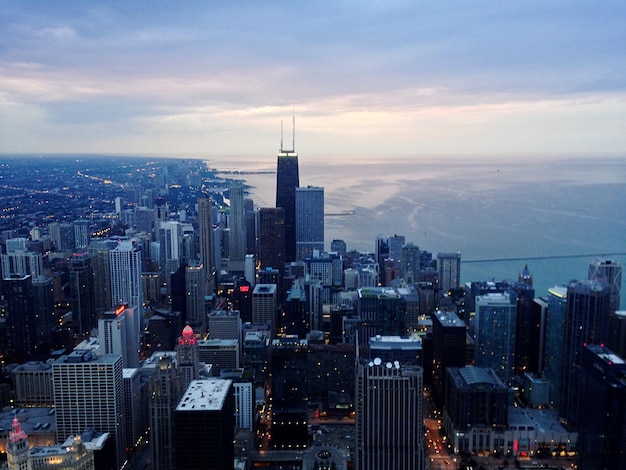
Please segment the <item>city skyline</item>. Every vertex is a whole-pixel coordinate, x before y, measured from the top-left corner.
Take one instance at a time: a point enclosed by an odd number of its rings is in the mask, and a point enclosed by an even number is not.
[[[202,4],[191,2],[154,5],[108,2],[3,3],[0,7],[0,24],[5,40],[0,55],[0,153],[81,153],[156,154],[188,157],[273,155],[280,145],[280,122],[296,114],[296,149],[307,155],[387,156],[405,155],[617,154],[626,147],[624,128],[625,57],[622,51],[626,6],[612,2],[589,4],[526,2],[495,5],[491,2],[418,4],[400,1],[387,4],[373,2],[305,4],[256,3]]]

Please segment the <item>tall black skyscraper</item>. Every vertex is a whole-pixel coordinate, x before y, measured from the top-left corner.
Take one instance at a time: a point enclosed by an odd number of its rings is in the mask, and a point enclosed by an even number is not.
[[[294,133],[293,148],[290,150],[283,149],[282,136],[281,137],[281,146],[277,158],[276,203],[276,208],[280,207],[284,209],[285,242],[286,248],[285,254],[286,262],[295,261],[296,257],[296,232],[295,228],[296,222],[295,195],[299,182],[298,155],[295,151],[295,119],[294,122]],[[283,271],[283,266],[277,267]]]

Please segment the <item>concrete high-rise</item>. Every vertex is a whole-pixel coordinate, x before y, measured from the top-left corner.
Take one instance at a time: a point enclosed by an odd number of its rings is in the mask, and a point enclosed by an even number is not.
[[[200,255],[199,257],[202,264],[205,268],[205,282],[207,295],[212,295],[215,291],[217,287],[217,270],[216,259],[215,236],[213,225],[213,201],[206,194],[198,198],[198,230]]]
[[[373,361],[357,364],[355,397],[356,407],[356,468],[360,470],[388,469],[409,470],[420,470],[425,469],[422,407],[423,395],[423,368],[416,366],[400,367],[399,363],[384,363],[376,357]]]
[[[549,382],[549,398],[551,406],[558,410],[560,406],[562,383],[562,377],[564,360],[563,355],[564,329],[567,304],[567,287],[563,286],[554,286],[548,289],[546,331],[543,377]]]
[[[123,368],[131,367],[132,368],[139,366],[139,355],[140,345],[136,336],[132,335],[132,327],[135,317],[138,313],[136,308],[120,305],[116,310],[105,312],[102,317],[98,321],[98,330],[100,341],[100,346],[105,354],[118,354],[123,356]]]
[[[273,335],[276,331],[277,327],[276,322],[276,310],[278,302],[277,289],[276,284],[257,284],[254,288],[252,296],[252,322],[257,323],[270,322]]]
[[[27,359],[29,355],[35,352],[37,341],[36,320],[34,306],[33,285],[30,275],[13,275],[2,280],[1,289],[2,294],[6,300],[6,315],[7,319],[6,326],[8,330],[8,352],[12,359],[18,362]]]
[[[143,331],[143,293],[141,263],[141,250],[135,240],[121,240],[116,247],[109,252],[111,283],[111,293],[112,305],[115,306],[122,304],[136,309],[136,314],[129,328],[129,333],[135,336],[138,342]]]
[[[295,151],[295,148],[291,150],[284,150],[281,143],[281,147],[277,157],[276,201],[276,208],[282,208],[284,212],[285,242],[285,257],[287,262],[296,261],[296,190],[299,186],[299,178],[298,155]],[[277,267],[282,270],[282,266]]]
[[[307,186],[296,188],[295,194],[296,236],[296,260],[301,260],[313,256],[314,250],[320,253],[324,251],[324,189],[320,187]]]
[[[117,468],[121,468],[126,459],[125,401],[122,357],[116,354],[99,356],[89,349],[75,349],[72,353],[62,356],[52,364],[54,402],[58,441],[62,442],[70,436],[80,434],[87,428],[94,428],[101,432],[108,432],[113,440],[116,456]]]

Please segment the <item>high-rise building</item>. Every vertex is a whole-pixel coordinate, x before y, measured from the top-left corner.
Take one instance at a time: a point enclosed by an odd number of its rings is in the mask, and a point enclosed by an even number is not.
[[[458,289],[460,285],[461,257],[461,253],[438,253],[437,257],[439,273],[439,289],[443,292],[447,292],[454,289]]]
[[[276,331],[276,310],[278,302],[277,293],[277,288],[276,284],[257,284],[254,288],[252,296],[252,323],[258,323],[271,322],[273,335]]]
[[[63,441],[70,436],[82,433],[85,429],[90,428],[109,433],[113,441],[116,455],[117,468],[121,468],[126,458],[125,400],[122,357],[118,355],[96,355],[91,349],[77,349],[69,354],[62,356],[52,364],[54,405],[58,440]]]
[[[340,239],[335,239],[330,242],[332,243],[331,244],[330,251],[336,253],[341,256],[345,255],[347,252],[347,246],[345,241]]]
[[[2,280],[2,287],[1,291],[6,301],[6,311],[8,335],[8,349],[9,355],[17,361],[25,359],[31,354],[35,352],[38,337],[36,328],[37,324],[35,316],[33,289],[32,280],[30,275],[13,275]]]
[[[284,273],[284,267],[286,259],[286,242],[285,211],[281,206],[280,208],[259,208],[257,211],[257,244],[258,264],[263,268],[274,268]],[[294,242],[294,251],[295,249],[295,240]]]
[[[178,340],[175,350],[177,355],[178,369],[180,374],[181,386],[184,389],[194,380],[198,379],[200,369],[198,341],[193,330],[188,324],[183,330],[181,335]]]
[[[72,320],[75,337],[81,340],[85,337],[88,337],[91,332],[97,325],[97,319],[95,305],[94,272],[91,263],[91,258],[86,250],[80,252],[74,253],[70,259],[70,294],[72,309]]]
[[[9,470],[31,470],[29,454],[30,450],[27,434],[22,429],[19,420],[15,417],[12,424],[12,429],[9,433],[6,449],[7,457],[7,462]]]
[[[34,279],[43,275],[43,257],[41,253],[37,253],[18,249],[11,251],[7,251],[7,253],[0,255],[0,257],[2,264],[2,277],[7,278],[13,275],[31,275]]]
[[[503,382],[510,385],[515,371],[515,347],[517,312],[517,297],[515,291],[508,291],[504,293],[488,294],[476,297],[475,302],[476,306],[475,321],[475,366],[493,369]]]
[[[90,222],[87,220],[81,219],[77,220],[73,223],[74,231],[74,239],[75,243],[74,250],[85,250],[88,246],[90,242],[91,236]]]
[[[558,410],[561,402],[562,376],[564,363],[563,350],[565,319],[567,311],[567,287],[563,286],[554,286],[548,289],[548,306],[546,324],[546,333],[543,375],[549,384],[549,398],[551,406]]]
[[[584,406],[584,394],[581,373],[583,347],[586,343],[595,344],[607,344],[608,336],[610,300],[610,288],[607,284],[594,281],[571,281],[567,289],[567,296],[566,313],[564,325],[563,358],[563,377],[560,408],[561,416],[571,425],[575,427],[579,425],[581,413]]]
[[[230,208],[229,225],[230,229],[229,248],[229,271],[243,271],[243,263],[246,252],[246,231],[244,205],[244,192],[242,182],[236,182],[229,187],[230,203]]]
[[[435,312],[431,315],[433,326],[432,334],[433,356],[432,365],[433,369],[432,376],[433,374],[432,396],[442,409],[445,401],[446,379],[446,372],[449,367],[464,367],[466,363],[465,359],[466,341],[466,324],[453,312],[445,312],[440,310]]]
[[[420,264],[420,260],[419,247],[412,243],[408,243],[402,247],[400,262],[401,266],[401,275],[408,284],[412,284],[418,282],[419,278]]]
[[[115,240],[93,240],[88,247],[88,252],[91,258],[91,264],[94,275],[94,300],[96,312],[100,313],[112,309],[111,288],[110,261],[109,252],[117,246]]]
[[[217,269],[216,258],[215,235],[213,227],[213,201],[206,194],[198,198],[198,229],[200,257],[200,261],[205,268],[205,282],[207,295],[213,295],[217,287]]]
[[[584,392],[584,401],[588,406],[582,406],[579,447],[579,467],[588,470],[601,470],[611,468],[615,468],[616,464],[626,462],[626,362],[607,348],[597,345],[587,344],[582,350],[582,384]]]
[[[399,363],[383,362],[379,357],[369,362],[357,364],[355,400],[356,404],[356,468],[362,470],[387,469],[410,470],[420,470],[425,469],[422,409],[423,393],[423,368],[416,366],[401,367]]]
[[[299,186],[299,178],[298,155],[295,151],[295,148],[288,150],[283,149],[281,140],[281,147],[277,157],[276,201],[275,208],[282,208],[284,212],[285,248],[285,262],[296,261],[296,190]],[[282,266],[276,266],[282,270]]]
[[[205,305],[205,299],[207,295],[204,280],[206,276],[204,265],[191,265],[185,267],[185,289],[186,311],[186,320],[202,337],[205,334],[207,325],[207,311]]]
[[[596,281],[607,284],[611,288],[610,299],[610,312],[613,313],[620,309],[622,277],[622,265],[618,260],[604,259],[597,259],[589,262],[588,277],[589,280]]]
[[[213,379],[209,380],[195,380],[189,384],[177,406],[174,413],[175,429],[174,438],[175,460],[175,468],[190,470],[210,469],[219,470],[232,470],[234,458],[234,448],[235,408],[232,381],[225,379]]]
[[[135,315],[132,334],[136,336],[138,341],[143,331],[143,294],[141,264],[141,251],[135,240],[121,240],[116,247],[109,252],[110,262],[111,288],[111,297],[113,306],[117,306],[121,304],[136,308],[137,315]]]
[[[295,193],[295,212],[296,260],[301,260],[312,256],[316,250],[319,254],[324,251],[324,189],[320,187],[306,186],[308,187],[297,187]]]
[[[131,330],[135,317],[138,313],[136,307],[127,307],[124,305],[120,305],[113,311],[105,312],[102,317],[98,320],[98,329],[100,341],[100,346],[105,354],[117,354],[122,355],[124,368],[131,367],[137,367],[139,363],[139,355],[140,345],[136,336],[133,336]]]
[[[149,404],[150,416],[150,439],[152,451],[152,465],[154,470],[169,470],[174,468],[173,454],[174,440],[174,411],[182,394],[181,382],[176,362],[170,355],[163,355],[159,359],[155,369],[149,381],[150,400]]]
[[[32,280],[33,291],[33,306],[35,314],[36,322],[37,339],[36,344],[42,351],[46,351],[50,349],[52,332],[56,327],[54,295],[53,279],[45,276],[41,276]]]

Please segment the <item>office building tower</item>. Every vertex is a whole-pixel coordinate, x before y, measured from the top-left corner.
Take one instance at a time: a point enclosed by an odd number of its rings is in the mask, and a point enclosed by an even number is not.
[[[9,470],[31,470],[30,459],[30,448],[27,435],[22,429],[19,421],[16,416],[13,420],[12,429],[9,433],[6,447],[7,459],[7,463]]]
[[[620,261],[608,259],[597,259],[589,262],[588,277],[589,280],[600,282],[608,285],[611,289],[610,300],[610,312],[613,313],[620,309],[622,277],[622,265]]]
[[[126,441],[125,445],[127,449],[134,450],[143,435],[148,428],[148,424],[146,418],[144,418],[144,408],[147,412],[147,407],[144,407],[142,393],[143,384],[140,372],[138,368],[124,368],[123,373],[125,404],[125,421],[124,425],[126,429]]]
[[[441,410],[445,404],[446,376],[447,368],[456,367],[460,368],[466,365],[465,357],[466,343],[466,326],[464,322],[458,318],[455,312],[446,312],[439,310],[431,315],[433,325],[432,334],[433,339],[432,344],[433,346],[432,359],[433,368],[432,377],[433,375],[432,395]]]
[[[13,386],[15,399],[15,403],[20,406],[33,407],[31,406],[44,407],[53,405],[52,386],[52,369],[50,364],[36,361],[29,361],[15,367],[12,372]]]
[[[584,403],[584,399],[581,372],[583,347],[586,343],[595,344],[606,344],[608,340],[608,333],[611,289],[607,284],[594,281],[571,281],[567,289],[567,296],[566,313],[564,325],[563,358],[563,377],[560,408],[561,415],[571,426],[576,427],[580,424],[580,418]]]
[[[210,469],[219,470],[232,470],[234,458],[234,431],[235,423],[234,414],[235,410],[233,389],[231,380],[223,379],[212,379],[210,380],[196,380],[189,384],[177,406],[174,414],[175,428],[174,439],[175,461],[175,468],[190,470]]]
[[[116,247],[117,243],[112,240],[93,240],[89,245],[88,250],[94,275],[94,303],[96,312],[99,313],[112,309],[111,289],[110,256],[109,252]]]
[[[401,275],[408,285],[418,282],[419,278],[420,262],[419,247],[412,243],[408,243],[402,247],[400,259]]]
[[[149,208],[145,206],[136,206],[133,211],[133,224],[136,231],[138,233],[144,232],[152,234],[153,233],[155,220],[154,210]]]
[[[95,307],[94,273],[91,263],[91,258],[86,250],[80,252],[74,253],[70,259],[70,295],[72,310],[72,320],[75,337],[80,341],[85,337],[88,337],[97,324],[97,319]]]
[[[401,336],[406,335],[406,317],[399,294],[393,289],[386,287],[375,287],[371,288],[364,288],[358,289],[357,314],[360,321],[359,332],[359,339],[360,345],[366,345],[369,338],[377,335],[388,336]]]
[[[437,258],[439,274],[439,289],[444,293],[454,289],[458,289],[460,285],[461,257],[461,253],[438,253]]]
[[[185,282],[186,320],[202,337],[205,334],[207,325],[207,311],[205,305],[205,301],[207,294],[204,281],[206,274],[204,265],[191,265],[185,267]]]
[[[74,234],[74,228],[72,224],[53,222],[48,224],[49,234],[54,247],[56,251],[72,251],[75,249]]]
[[[239,368],[240,369],[222,370],[220,374],[220,379],[227,379],[232,380],[235,400],[235,424],[237,429],[245,429],[252,430],[254,426],[255,409],[254,408],[254,374],[250,371]]]
[[[36,322],[37,339],[36,343],[42,351],[46,351],[50,349],[51,345],[51,336],[53,331],[57,326],[55,311],[54,296],[53,279],[45,276],[41,276],[32,280],[33,296],[33,306],[35,314]]]
[[[213,376],[219,376],[222,369],[230,370],[240,368],[240,342],[236,339],[208,339],[198,341],[197,345],[198,351],[198,358],[200,363],[211,364],[211,372]]]
[[[152,451],[152,465],[154,470],[169,470],[174,468],[173,454],[174,440],[174,411],[181,397],[183,391],[176,362],[172,356],[164,355],[159,358],[155,369],[149,380],[149,392],[150,400],[149,404],[150,418],[150,439]]]
[[[230,203],[230,207],[229,226],[230,230],[229,245],[229,271],[242,271],[244,258],[246,253],[246,231],[244,205],[244,192],[242,182],[235,182],[229,187]]]
[[[579,447],[579,468],[587,470],[600,470],[619,467],[621,463],[626,462],[626,362],[604,346],[588,344],[582,350],[582,384],[584,392],[584,403],[587,405],[582,407]]]
[[[509,291],[504,293],[494,294],[488,294],[476,297],[475,301],[476,305],[474,338],[475,336],[475,366],[493,369],[503,382],[511,385],[515,370],[515,347],[517,312],[517,297],[515,291]]]
[[[6,239],[6,253],[14,253],[19,251],[23,252],[28,250],[28,239],[23,237],[17,237],[13,238]]]
[[[143,331],[143,294],[141,264],[141,250],[133,238],[132,240],[121,240],[116,247],[109,252],[110,271],[111,279],[111,299],[112,305],[116,306],[122,304],[136,308],[137,314],[135,316],[132,334],[139,338]]]
[[[492,449],[496,447],[493,443],[508,427],[508,406],[510,399],[509,388],[492,369],[471,366],[459,368],[451,367],[447,369],[446,406],[444,413],[444,425],[455,453],[462,452],[469,452],[473,449]]]
[[[13,275],[29,275],[35,278],[37,278],[43,275],[43,254],[19,249],[0,255],[0,257],[2,264],[2,277],[7,278]]]
[[[213,310],[208,317],[208,330],[209,338],[212,339],[239,340],[241,336],[242,321],[238,310]]]
[[[62,356],[52,363],[54,404],[58,440],[63,441],[73,435],[79,434],[88,428],[93,428],[101,432],[109,433],[114,445],[117,469],[121,468],[126,458],[125,400],[122,357],[118,355],[97,355],[91,350],[76,349],[69,354]]]
[[[166,221],[160,223],[158,227],[159,252],[160,256],[159,261],[159,265],[162,281],[167,287],[169,292],[171,274],[179,268],[181,257],[181,247],[182,227],[180,223],[175,221]]]
[[[137,367],[139,363],[140,347],[137,336],[132,334],[132,328],[135,322],[135,318],[139,311],[134,307],[128,307],[124,305],[120,305],[115,310],[106,312],[103,315],[98,321],[98,329],[101,348],[105,354],[120,354],[123,358],[123,367]]]
[[[177,355],[178,370],[179,370],[182,388],[184,389],[194,380],[199,379],[200,367],[199,352],[198,341],[194,331],[188,324],[183,330],[181,335],[178,340],[175,350]]]
[[[360,470],[388,469],[409,470],[421,470],[425,468],[422,408],[423,394],[423,371],[421,367],[415,366],[401,367],[399,363],[383,362],[379,357],[371,361],[357,364],[355,397],[356,407],[356,467]]]
[[[252,296],[252,323],[260,323],[269,322],[272,326],[272,337],[274,336],[277,327],[276,322],[276,311],[278,303],[277,290],[276,284],[257,284],[254,288]]]
[[[159,230],[161,222],[168,221],[170,216],[170,212],[169,203],[162,197],[158,197],[154,202],[154,224],[155,230]]]
[[[198,226],[199,248],[200,262],[205,268],[205,284],[207,296],[214,294],[217,287],[217,271],[216,256],[215,235],[213,227],[213,200],[206,195],[202,195],[198,200]]]
[[[347,248],[346,243],[344,240],[338,239],[333,239],[331,242],[330,251],[336,253],[341,256],[345,255],[347,252]]]
[[[32,280],[30,275],[15,275],[2,279],[2,287],[1,291],[6,303],[6,323],[8,338],[8,351],[11,358],[18,362],[25,359],[35,352],[38,338],[36,327],[37,323],[35,318],[34,301]]]
[[[406,238],[401,235],[394,234],[393,236],[388,237],[387,241],[388,247],[388,258],[393,260],[395,264],[399,264],[401,259],[402,251],[403,246],[406,244]]]
[[[77,220],[73,223],[74,231],[74,240],[75,244],[74,249],[78,251],[86,249],[90,243],[91,235],[90,222],[87,220],[80,219],[82,220]]]
[[[536,375],[543,376],[545,365],[546,337],[546,328],[548,316],[548,301],[547,297],[534,298],[531,306],[532,324],[531,328],[533,337],[533,347],[531,351],[529,370]]]
[[[370,360],[380,358],[384,363],[398,361],[401,366],[423,366],[423,354],[422,339],[419,337],[384,336],[378,335],[369,339],[369,356]]]
[[[563,286],[554,286],[548,289],[545,349],[544,358],[544,366],[543,375],[550,385],[549,398],[551,406],[555,409],[560,409],[562,384],[562,377],[564,364],[563,351],[565,320],[567,312],[567,287]]]
[[[531,287],[533,286],[533,277],[529,270],[528,265],[525,265],[524,269],[520,273],[518,279],[519,282],[522,282],[527,285]]]
[[[320,187],[307,186],[296,188],[295,195],[295,221],[296,255],[295,260],[301,260],[308,257],[312,257],[315,252],[320,253],[324,251],[324,189]]]
[[[270,351],[272,416],[272,431],[271,448],[276,449],[305,449],[308,444],[308,383],[307,374],[308,340],[291,337],[285,337],[280,339],[273,340]]]
[[[537,356],[539,349],[540,338],[535,327],[535,320],[533,316],[533,309],[535,292],[531,285],[519,281],[512,284],[517,296],[517,306],[515,344],[515,369],[520,377],[526,372],[537,372],[536,368],[531,364],[531,357]]]
[[[288,150],[283,150],[281,141],[281,147],[277,159],[276,198],[276,208],[281,208],[284,210],[285,256],[285,262],[296,261],[296,190],[299,186],[298,154],[295,152],[295,148]],[[282,269],[282,265],[277,267]]]
[[[257,247],[258,263],[261,268],[273,268],[278,269],[281,273],[284,272],[284,267],[286,260],[286,247],[285,214],[284,208],[259,208],[257,211]],[[295,251],[295,239],[294,241],[294,253]]]
[[[244,218],[246,238],[246,254],[256,254],[256,216],[255,211],[254,204],[253,200],[249,198],[244,198]]]
[[[626,310],[619,310],[610,316],[609,324],[610,324],[609,330],[610,334],[608,342],[608,347],[618,355],[623,358],[626,358]]]

